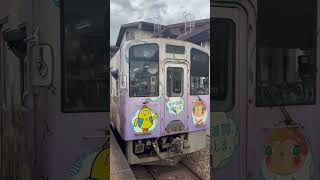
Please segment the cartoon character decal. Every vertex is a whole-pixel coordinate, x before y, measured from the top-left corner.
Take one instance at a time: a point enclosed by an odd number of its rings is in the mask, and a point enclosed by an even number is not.
[[[264,158],[262,164],[262,175],[264,179],[280,180],[296,180],[303,179],[307,180],[311,179],[314,173],[314,161],[313,161],[310,149],[304,136],[297,128],[278,128],[273,130],[267,139],[264,149]]]
[[[167,110],[170,114],[174,115],[178,115],[179,114],[183,111],[184,107],[184,102],[182,98],[180,97],[171,97],[167,103]]]
[[[134,115],[132,119],[132,127],[136,134],[145,134],[149,133],[154,130],[158,122],[158,117],[157,113],[153,111],[153,110],[146,106],[143,106],[141,109],[134,113]]]
[[[92,151],[83,155],[77,160],[73,162],[70,174],[70,180],[109,180],[110,178],[110,149],[107,145],[107,142],[102,148],[102,149],[99,148]]]
[[[93,162],[90,174],[90,177],[87,178],[87,180],[106,180],[110,178],[110,150],[105,144],[103,148],[98,154]]]
[[[218,170],[223,169],[230,165],[233,160],[233,156],[240,144],[240,132],[238,127],[235,121],[234,121],[231,113],[215,113],[213,114],[214,120],[210,122],[211,126],[211,146],[212,164],[211,168],[215,171]]]
[[[197,126],[201,126],[205,125],[208,116],[207,109],[204,102],[202,101],[197,101],[193,103],[192,116],[193,123]]]

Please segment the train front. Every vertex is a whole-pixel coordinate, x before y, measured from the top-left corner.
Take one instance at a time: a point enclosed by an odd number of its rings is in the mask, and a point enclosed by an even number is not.
[[[198,151],[206,147],[206,131],[210,126],[210,109],[209,53],[201,47],[187,42],[174,40],[162,39],[152,39],[141,42],[137,41],[129,42],[124,45],[122,49],[120,87],[119,109],[121,122],[121,130],[118,129],[125,143],[125,151],[129,164],[142,164],[173,165],[178,162],[182,155]]]

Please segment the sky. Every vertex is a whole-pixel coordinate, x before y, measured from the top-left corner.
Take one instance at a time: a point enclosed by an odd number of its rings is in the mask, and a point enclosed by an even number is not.
[[[110,44],[115,45],[116,41],[121,25],[133,22],[139,21],[156,22],[158,18],[158,23],[165,25],[183,22],[186,20],[183,15],[185,11],[193,14],[196,20],[201,19],[210,18],[210,0],[110,0]]]

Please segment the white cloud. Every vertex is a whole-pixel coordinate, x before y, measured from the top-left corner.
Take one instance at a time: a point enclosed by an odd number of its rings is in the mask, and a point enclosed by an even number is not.
[[[131,22],[142,21],[154,22],[157,16],[160,18],[160,23],[164,25],[182,22],[184,21],[183,11],[191,12],[195,17],[195,19],[204,19],[210,17],[210,0],[155,0],[157,1],[149,0],[110,0],[110,26],[110,36],[111,44],[114,45],[116,41],[120,28],[121,24],[126,24]]]

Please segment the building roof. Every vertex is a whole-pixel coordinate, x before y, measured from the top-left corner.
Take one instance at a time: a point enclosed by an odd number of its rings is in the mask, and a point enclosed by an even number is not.
[[[188,41],[195,43],[200,41],[207,40],[209,39],[210,29],[210,19],[209,18],[205,19],[197,20],[195,22],[195,29],[189,33],[185,35],[180,29],[185,27],[185,23],[184,22],[180,23],[165,25],[167,26],[162,25],[161,31],[157,34],[153,36],[156,37],[161,37],[168,38],[166,37]],[[154,23],[147,22],[141,21],[137,21],[139,22],[135,22],[122,25],[119,32],[116,44],[118,47],[121,45],[121,41],[127,28],[139,28],[146,31],[153,31],[154,29]]]
[[[129,28],[135,28],[135,27],[139,28],[143,30],[149,31],[153,31],[154,29],[154,23],[147,22],[143,21],[140,21],[131,23],[125,24],[124,23],[121,27],[117,38],[116,45],[117,46],[119,47],[121,43],[122,38],[124,35],[126,29]],[[164,27],[163,24],[162,26]]]
[[[195,20],[195,24],[196,28],[197,26],[201,26],[209,23],[210,25],[210,20],[208,17],[207,19]],[[170,29],[174,28],[178,28],[186,26],[185,25],[184,21],[183,23],[178,23],[165,26]]]
[[[193,43],[197,43],[203,41],[208,41],[210,38],[210,24],[207,24],[195,29],[189,33],[185,34],[183,34],[177,37],[177,39],[185,41],[188,41]]]

